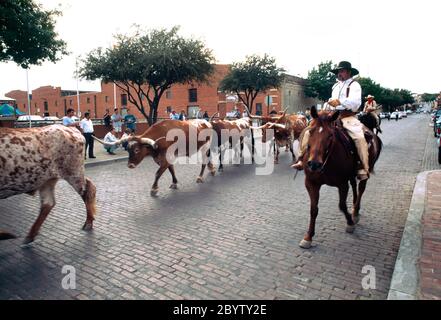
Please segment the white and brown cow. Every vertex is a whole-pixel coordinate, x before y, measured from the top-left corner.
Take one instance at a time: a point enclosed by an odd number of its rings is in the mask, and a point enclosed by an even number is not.
[[[33,195],[39,190],[41,204],[40,213],[25,240],[25,244],[33,241],[45,219],[55,205],[54,189],[59,178],[67,181],[82,198],[86,206],[87,216],[83,229],[88,230],[92,229],[96,208],[96,187],[84,174],[84,149],[85,139],[79,130],[61,125],[52,125],[39,128],[28,128],[20,129],[0,128],[0,200],[16,195],[25,193]],[[0,239],[12,238],[12,235],[5,232],[0,232]]]
[[[197,179],[197,183],[202,183],[206,165],[214,177],[216,171],[210,160],[210,146],[213,133],[212,126],[208,121],[200,119],[194,119],[185,121],[175,120],[166,120],[156,123],[149,128],[141,136],[131,136],[112,143],[105,142],[94,137],[99,142],[105,145],[118,145],[128,140],[128,150],[129,154],[128,167],[131,169],[135,168],[145,157],[152,156],[154,161],[159,165],[151,191],[151,195],[154,196],[159,192],[158,182],[163,173],[168,169],[172,176],[172,180],[171,189],[177,189],[178,182],[176,177],[173,163],[169,161],[168,157],[171,153],[177,157],[190,157],[200,151],[202,155],[202,167],[199,175]],[[173,140],[167,139],[167,135],[172,132],[180,134]],[[179,142],[184,143],[184,148],[180,149],[176,149],[172,147]]]

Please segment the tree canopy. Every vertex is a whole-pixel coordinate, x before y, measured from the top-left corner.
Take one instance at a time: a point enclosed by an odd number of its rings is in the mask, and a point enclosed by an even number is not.
[[[368,94],[375,96],[376,103],[383,105],[385,110],[390,110],[406,104],[410,104],[414,102],[414,99],[411,92],[405,89],[391,89],[383,87],[370,78],[368,77],[357,77],[357,81],[360,83],[362,90],[362,96],[363,100]],[[332,61],[327,61],[319,64],[317,68],[313,68],[308,74],[308,82],[305,90],[305,94],[310,97],[318,98],[323,101],[327,101],[331,96],[332,92],[332,88],[335,83],[336,79],[335,75],[330,72],[335,66]]]
[[[305,95],[313,98],[317,98],[323,101],[327,101],[331,97],[332,91],[332,87],[336,81],[336,77],[331,71],[334,66],[332,61],[327,61],[319,64],[317,68],[313,68],[312,70],[308,72],[307,83],[305,90]]]
[[[186,39],[178,35],[179,26],[168,30],[164,29],[156,30],[142,30],[138,27],[133,36],[120,34],[115,37],[116,43],[112,48],[98,48],[89,53],[83,61],[79,73],[81,77],[90,80],[100,79],[105,82],[113,82],[127,94],[129,99],[147,119],[149,124],[156,123],[158,107],[162,95],[174,84],[181,83],[206,82],[214,69],[214,57],[211,51],[205,47],[204,43],[199,40],[191,39]],[[147,115],[145,99],[150,109]]]
[[[61,14],[59,11],[53,10],[46,11],[43,9],[32,0],[0,0],[0,61],[13,61],[22,67],[27,68],[31,65],[38,65],[47,60],[54,62],[60,59],[62,54],[67,54],[66,48],[66,44],[63,40],[58,39],[58,35],[55,31],[55,17]]]
[[[422,94],[421,98],[423,102],[429,102],[437,100],[437,99],[439,95],[438,93],[432,93],[434,94],[429,93],[426,93]]]
[[[274,58],[265,54],[263,57],[256,55],[247,56],[245,62],[237,62],[232,64],[230,71],[220,83],[220,89],[223,91],[234,92],[238,97],[246,106],[252,112],[254,101],[258,94],[272,88],[279,88],[284,77],[283,73],[284,69],[277,66]]]

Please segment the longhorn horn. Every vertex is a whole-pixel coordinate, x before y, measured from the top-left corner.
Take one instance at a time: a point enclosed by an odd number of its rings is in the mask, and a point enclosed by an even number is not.
[[[93,138],[94,139],[100,143],[107,146],[112,146],[122,144],[124,142],[128,141],[130,137],[123,138],[113,142],[107,142],[100,139],[94,136],[92,136]]]
[[[249,110],[248,108],[244,103],[244,107],[249,117],[249,118],[254,119],[261,119],[262,117],[260,116],[252,115]]]
[[[161,137],[155,140],[148,138],[140,138],[140,142],[143,144],[145,144],[150,145],[153,149],[157,149],[158,147],[157,142],[161,140],[167,138],[165,137]]]
[[[210,123],[218,113],[219,115],[219,112],[214,113],[210,118],[209,121]]]

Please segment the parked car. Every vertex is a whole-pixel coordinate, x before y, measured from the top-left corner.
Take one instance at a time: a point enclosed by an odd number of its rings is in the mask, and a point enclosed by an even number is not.
[[[402,118],[407,118],[407,113],[403,111],[400,112]]]
[[[44,120],[53,121],[59,121],[60,119],[58,117],[54,116],[48,116],[44,117]]]
[[[44,118],[38,115],[23,115],[18,117],[17,121],[44,121]]]
[[[398,119],[402,119],[402,116],[400,112],[392,112],[390,117],[392,118],[390,119],[396,119],[396,115],[398,114]]]
[[[441,138],[438,138],[438,163],[441,164]]]

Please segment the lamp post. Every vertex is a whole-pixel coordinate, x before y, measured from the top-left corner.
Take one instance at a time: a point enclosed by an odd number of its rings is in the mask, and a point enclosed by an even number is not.
[[[81,115],[80,106],[79,87],[78,70],[78,56],[76,59],[76,74],[77,90],[77,100],[78,108],[77,115],[80,119]]]
[[[28,107],[29,123],[29,124],[30,129],[32,125],[31,122],[31,111],[30,102],[29,87],[28,70],[28,68],[26,68],[26,74],[27,90],[27,99]]]

